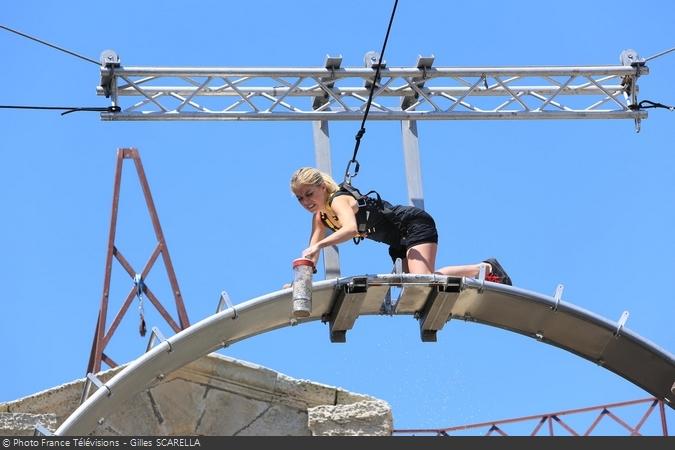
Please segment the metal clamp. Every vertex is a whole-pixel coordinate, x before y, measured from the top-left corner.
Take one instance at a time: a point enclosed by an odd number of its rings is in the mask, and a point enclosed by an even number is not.
[[[238,314],[227,292],[222,290],[219,300],[218,305],[216,309],[216,313],[223,311],[225,306],[229,309],[233,309],[233,320],[237,318]]]
[[[480,284],[478,289],[478,293],[482,293],[484,289],[485,284],[485,280],[487,272],[487,265],[484,263],[482,263],[478,266],[480,267],[478,276],[478,280]]]
[[[146,352],[148,352],[154,346],[157,341],[164,342],[166,341],[168,344],[170,349],[169,352],[173,349],[171,349],[171,344],[166,339],[157,327],[152,327],[151,335],[149,339],[148,344],[146,348]]]
[[[102,387],[107,390],[107,395],[110,396],[111,392],[110,388],[101,382],[92,372],[86,374],[86,380],[82,395],[80,405],[88,398],[90,389],[93,383],[98,389]]]

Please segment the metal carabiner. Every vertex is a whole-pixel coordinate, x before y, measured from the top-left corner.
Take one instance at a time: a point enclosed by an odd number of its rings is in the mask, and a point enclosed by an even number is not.
[[[353,160],[350,160],[347,166],[345,173],[345,180],[347,184],[351,184],[351,178],[356,177],[360,168],[360,164],[359,163],[356,159],[351,159]],[[350,169],[352,166],[353,163],[354,165],[354,173],[352,174],[350,173]]]

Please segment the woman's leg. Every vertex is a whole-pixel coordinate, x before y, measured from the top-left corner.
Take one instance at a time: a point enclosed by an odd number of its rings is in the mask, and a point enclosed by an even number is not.
[[[447,266],[440,269],[436,272],[443,275],[450,276],[460,276],[475,277],[479,275],[480,269],[480,264],[471,264],[469,265]],[[486,268],[486,273],[491,273],[491,266],[485,262]]]
[[[424,274],[437,273],[448,276],[458,276],[477,277],[480,271],[480,264],[449,266],[444,267],[436,271],[434,269],[437,251],[437,244],[433,243],[422,243],[409,248],[404,263],[404,272],[415,274]],[[486,265],[486,273],[491,273],[491,266],[487,263],[482,263]]]
[[[422,243],[411,247],[407,251],[406,256],[406,260],[404,260],[404,268],[407,264],[407,273],[418,274],[430,274],[434,272],[437,249],[437,243]]]

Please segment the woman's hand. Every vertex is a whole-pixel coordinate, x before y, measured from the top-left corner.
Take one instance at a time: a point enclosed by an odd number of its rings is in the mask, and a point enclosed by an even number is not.
[[[318,244],[314,244],[312,245],[311,245],[302,252],[302,257],[305,258],[310,259],[313,261],[317,261],[318,259],[321,248]]]

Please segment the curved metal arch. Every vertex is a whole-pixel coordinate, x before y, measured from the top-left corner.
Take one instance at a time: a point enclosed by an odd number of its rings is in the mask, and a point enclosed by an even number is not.
[[[419,321],[422,340],[435,340],[435,334],[450,319],[469,320],[513,331],[561,348],[594,362],[619,375],[675,408],[675,356],[626,328],[623,322],[615,323],[560,299],[513,287],[477,279],[432,275],[386,274],[355,276],[321,281],[313,283],[311,316],[297,320],[292,313],[292,289],[283,289],[240,303],[206,318],[160,343],[132,362],[100,388],[71,414],[56,431],[55,435],[87,435],[135,394],[162,380],[165,375],[211,352],[253,336],[280,328],[318,320],[329,323],[331,341],[342,341],[358,316],[382,314],[412,315]],[[392,286],[402,287],[401,294],[395,304],[390,305],[384,299]]]

